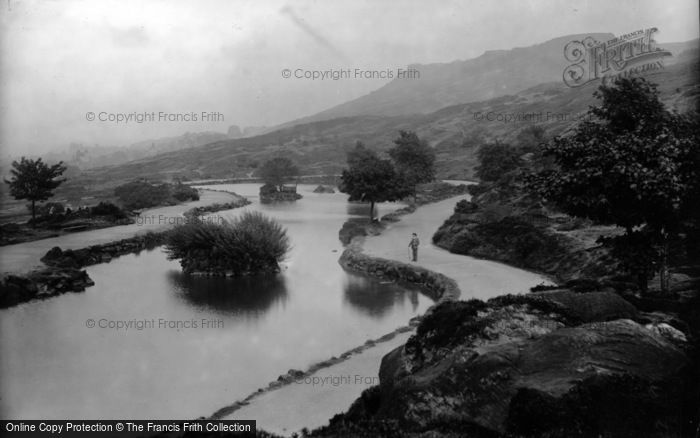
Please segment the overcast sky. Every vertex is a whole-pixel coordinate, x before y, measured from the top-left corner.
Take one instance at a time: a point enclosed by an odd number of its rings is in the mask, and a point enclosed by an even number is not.
[[[46,1],[3,0],[0,7],[2,56],[0,62],[0,150],[5,154],[37,154],[62,147],[72,141],[93,145],[121,145],[152,138],[206,130],[225,132],[229,125],[273,125],[315,113],[367,93],[388,81],[379,79],[315,81],[282,77],[282,69],[324,70],[330,68],[394,69],[413,63],[436,63],[473,58],[488,50],[526,46],[573,33],[612,32],[616,35],[657,26],[657,42],[679,42],[698,38],[698,0],[493,1],[335,0],[304,1],[156,0],[84,0]],[[164,122],[120,124],[86,120],[86,114],[160,112],[177,113],[211,111],[223,114],[224,122]]]

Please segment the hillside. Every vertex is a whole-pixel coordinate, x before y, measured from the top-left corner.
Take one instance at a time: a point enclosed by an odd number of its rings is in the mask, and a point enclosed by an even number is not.
[[[385,150],[389,148],[399,129],[414,130],[437,150],[438,176],[444,178],[469,178],[473,177],[474,153],[479,145],[486,141],[509,141],[522,129],[533,124],[541,125],[552,135],[560,133],[584,113],[593,101],[592,93],[599,84],[593,83],[577,88],[568,88],[560,80],[535,86],[515,94],[466,104],[453,105],[428,114],[386,117],[378,116],[360,116],[340,118],[297,125],[254,137],[221,141],[196,148],[190,148],[146,158],[122,165],[92,170],[84,173],[90,183],[95,184],[99,181],[119,181],[137,177],[194,179],[244,177],[254,174],[257,165],[269,157],[276,155],[288,156],[298,163],[305,174],[338,174],[344,165],[345,152],[359,140],[374,148]],[[687,111],[696,99],[700,90],[696,78],[698,60],[697,53],[682,57],[674,64],[665,69],[647,74],[647,79],[659,84],[663,99],[670,107],[682,111]],[[521,121],[486,120],[520,115]]]
[[[565,59],[563,50],[567,43],[590,36],[599,41],[606,41],[614,36],[609,33],[575,34],[553,39],[541,44],[508,50],[493,50],[473,59],[423,65],[417,64],[409,66],[420,72],[419,79],[395,79],[384,86],[366,95],[308,117],[281,125],[282,127],[322,120],[360,115],[373,115],[392,116],[412,114],[426,114],[455,104],[485,100],[516,93],[539,84],[560,81],[564,70],[570,63]],[[675,56],[664,59],[667,66],[678,61],[678,55],[690,48],[698,48],[698,40],[685,42],[660,44],[659,46],[672,52]]]
[[[563,54],[563,48],[569,42],[590,36],[600,41],[611,39],[614,34],[606,33],[564,36],[536,45],[508,50],[491,50],[474,59],[454,61],[450,63],[416,64],[408,66],[420,72],[420,77],[416,79],[395,79],[377,90],[359,98],[295,122],[305,122],[360,115],[376,115],[391,116],[411,114],[426,114],[454,104],[485,100],[515,93],[536,85],[560,80],[563,71],[568,64]]]

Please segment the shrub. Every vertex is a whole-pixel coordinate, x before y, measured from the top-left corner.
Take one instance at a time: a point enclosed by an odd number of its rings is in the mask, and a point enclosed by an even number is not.
[[[169,259],[179,259],[185,273],[204,272],[218,274],[230,273],[237,276],[263,272],[279,272],[279,263],[290,249],[289,239],[284,228],[280,224],[258,212],[245,212],[238,218],[230,222],[225,222],[221,224],[203,221],[191,221],[177,226],[170,232],[166,242],[166,249]]]
[[[167,183],[153,184],[146,181],[133,181],[116,187],[114,192],[124,207],[128,209],[140,209],[153,207],[161,205],[170,205],[189,200],[199,200],[199,195],[197,190],[188,186],[181,184],[172,185]]]
[[[497,181],[510,172],[516,171],[522,164],[520,157],[520,150],[507,144],[496,143],[484,145],[476,152],[479,159],[479,165],[476,169],[476,176],[483,181]]]
[[[177,201],[183,202],[189,200],[199,200],[199,193],[196,189],[186,185],[178,183],[172,187],[172,195]]]
[[[114,204],[109,202],[100,202],[99,204],[90,208],[90,214],[94,216],[110,216],[116,219],[127,219],[127,214],[123,210]]]
[[[473,185],[469,185],[467,189],[467,191],[473,198],[478,196],[488,191],[488,186],[483,184],[475,184]]]
[[[116,187],[114,192],[124,207],[128,209],[137,209],[153,207],[164,203],[169,198],[169,191],[166,184],[155,185],[144,181],[135,181]]]
[[[475,247],[480,245],[481,243],[478,238],[471,233],[467,230],[462,230],[456,235],[452,244],[449,249],[450,252],[457,254],[469,255],[471,250]]]
[[[460,213],[465,214],[472,213],[478,209],[478,207],[475,203],[465,200],[467,199],[462,199],[464,200],[461,200],[455,205],[454,210],[455,213]]]

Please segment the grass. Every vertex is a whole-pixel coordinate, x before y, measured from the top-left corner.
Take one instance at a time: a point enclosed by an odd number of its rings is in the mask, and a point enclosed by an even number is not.
[[[285,228],[275,221],[258,212],[245,212],[238,218],[230,222],[216,223],[194,220],[177,226],[170,232],[166,242],[166,249],[169,259],[179,259],[185,273],[202,272],[217,274],[229,273],[235,276],[266,272],[279,272],[279,264],[291,247]]]

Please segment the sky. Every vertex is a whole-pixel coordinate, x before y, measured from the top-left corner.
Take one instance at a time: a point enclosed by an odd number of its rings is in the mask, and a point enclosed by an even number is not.
[[[408,0],[166,0],[0,0],[0,152],[2,156],[35,155],[62,148],[70,142],[106,146],[124,145],[143,140],[202,131],[226,132],[229,126],[271,126],[313,114],[368,93],[387,83],[387,78],[314,80],[294,76],[331,69],[393,70],[412,64],[442,63],[473,58],[488,50],[528,46],[569,34],[607,32],[617,35],[657,26],[656,42],[680,42],[698,38],[698,0],[499,0],[424,1]],[[120,114],[133,114],[130,122],[112,120]],[[133,117],[155,116],[138,124]],[[201,113],[214,113],[206,122]],[[286,68],[293,76],[284,78]]]

